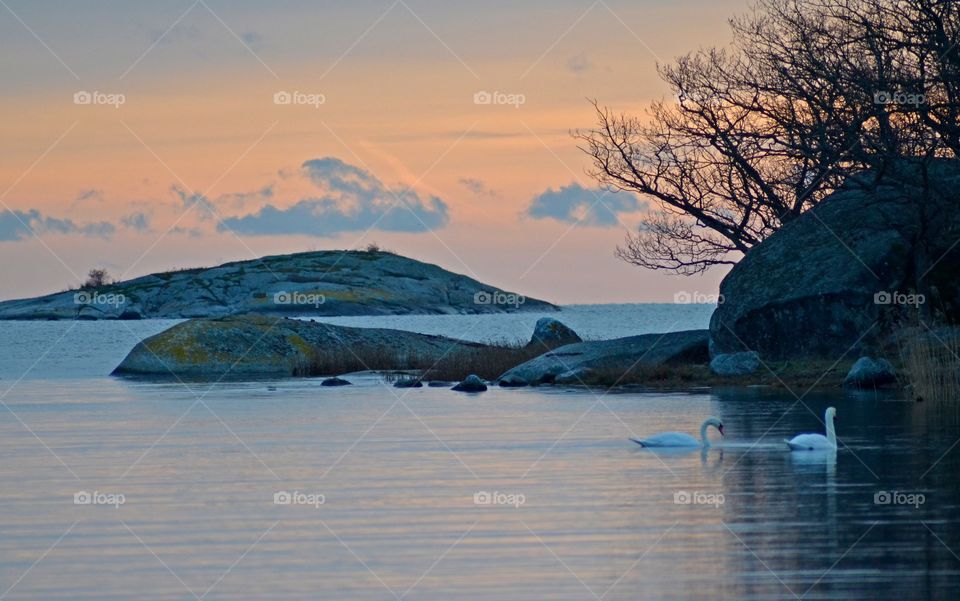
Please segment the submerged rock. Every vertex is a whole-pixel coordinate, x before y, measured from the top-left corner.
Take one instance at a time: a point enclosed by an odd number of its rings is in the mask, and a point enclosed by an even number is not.
[[[874,359],[870,357],[864,356],[858,359],[851,368],[844,380],[844,386],[863,388],[876,388],[892,384],[897,381],[895,369],[890,362],[884,359]]]
[[[326,379],[321,382],[321,386],[332,387],[344,386],[353,385],[350,381],[337,377],[335,377]]]
[[[915,167],[892,166],[879,186],[869,173],[849,180],[839,190],[752,248],[728,274],[719,287],[723,298],[710,320],[712,355],[757,350],[765,359],[778,360],[809,357],[837,359],[848,352],[866,351],[883,343],[890,332],[888,326],[898,323],[904,315],[937,307],[949,321],[960,321],[960,165],[960,161],[934,161],[925,175]],[[933,191],[925,195],[918,185],[927,176]]]
[[[528,346],[538,345],[544,347],[545,350],[566,344],[581,342],[582,340],[576,332],[556,319],[549,317],[545,317],[538,320],[536,323],[533,334]]]
[[[739,376],[752,374],[760,368],[761,364],[759,354],[755,351],[744,351],[746,352],[720,354],[715,356],[710,363],[710,368],[713,373],[722,376]]]
[[[472,374],[469,375],[462,381],[453,387],[452,390],[466,392],[482,392],[487,390],[487,385],[479,376]]]
[[[705,363],[709,360],[708,347],[708,330],[692,330],[662,334],[651,334],[601,341],[582,342],[563,346],[548,352],[511,369],[497,379],[501,386],[518,386],[554,383],[560,375],[580,369],[623,372],[637,365],[650,365],[692,363]]]

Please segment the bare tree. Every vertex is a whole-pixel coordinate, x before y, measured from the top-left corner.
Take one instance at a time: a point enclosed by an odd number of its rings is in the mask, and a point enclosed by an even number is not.
[[[593,162],[592,175],[605,186],[638,193],[656,201],[656,208],[618,250],[618,257],[642,267],[695,275],[717,264],[730,263],[782,226],[816,204],[855,174],[864,174],[863,185],[875,185],[891,166],[905,158],[956,157],[960,152],[960,64],[958,6],[955,0],[761,0],[747,13],[730,21],[734,40],[728,48],[700,50],[658,68],[677,100],[652,102],[643,118],[615,113],[594,103],[598,124],[594,129],[574,133]]]
[[[83,285],[83,288],[98,288],[110,284],[112,280],[106,269],[99,268],[89,270],[87,279]]]

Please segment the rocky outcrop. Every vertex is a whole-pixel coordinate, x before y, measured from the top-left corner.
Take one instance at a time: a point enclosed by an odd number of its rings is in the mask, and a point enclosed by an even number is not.
[[[559,347],[511,369],[497,379],[502,386],[522,386],[556,382],[562,374],[567,383],[576,383],[575,374],[589,373],[583,370],[599,372],[625,371],[637,365],[649,365],[691,363],[704,363],[708,362],[708,330],[693,330],[663,334],[651,334],[600,341],[582,342]]]
[[[902,166],[890,170],[877,185],[869,174],[850,180],[838,191],[752,248],[724,279],[719,289],[723,299],[711,318],[711,354],[716,355],[756,349],[764,359],[777,360],[808,357],[838,358],[844,354],[868,351],[881,343],[890,325],[898,322],[905,313],[938,308],[950,322],[960,317],[960,162],[946,161],[933,163],[926,177],[915,167]],[[925,178],[930,182],[930,194],[924,194],[918,185]]]
[[[897,381],[895,369],[890,362],[884,359],[876,359],[865,356],[858,359],[851,368],[844,380],[844,385],[857,388],[876,388],[893,384]]]
[[[385,252],[347,251],[320,251],[269,257],[225,264],[218,267],[184,270],[150,275],[93,289],[63,292],[37,298],[0,302],[0,319],[124,319],[217,317],[241,314],[259,314],[276,316],[481,313],[533,310],[557,310],[552,304],[498,289],[433,265]]]
[[[754,351],[744,351],[746,352],[721,354],[714,356],[710,363],[710,369],[714,374],[727,377],[748,375],[757,371],[761,365],[759,354]]]
[[[538,346],[543,348],[544,350],[567,344],[571,344],[583,341],[576,332],[555,318],[545,317],[537,320],[534,331],[528,346]]]
[[[395,330],[346,327],[300,320],[264,316],[246,315],[212,319],[196,319],[183,322],[138,343],[114,371],[116,375],[142,375],[214,378],[221,377],[290,376],[312,361],[316,353],[348,360],[354,357],[381,357],[386,350],[392,356],[412,362],[435,362],[454,347],[476,348],[482,345],[442,337]]]

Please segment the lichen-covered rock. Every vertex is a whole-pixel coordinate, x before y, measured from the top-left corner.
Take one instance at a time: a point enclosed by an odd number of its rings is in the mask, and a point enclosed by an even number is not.
[[[739,376],[751,374],[757,371],[761,365],[759,354],[755,351],[745,351],[737,353],[729,353],[717,355],[710,361],[710,369],[714,374],[722,376]]]
[[[863,356],[858,359],[851,368],[844,380],[844,385],[859,388],[876,388],[892,384],[897,381],[895,368],[886,359],[879,359]]]
[[[573,330],[556,319],[549,317],[545,317],[537,320],[532,337],[528,345],[535,345],[540,346],[547,350],[558,346],[580,342],[582,341],[579,335]]]
[[[347,327],[301,320],[253,315],[246,315],[212,319],[197,319],[185,321],[138,343],[114,371],[117,375],[194,376],[200,377],[253,376],[265,375],[278,376],[291,376],[318,352],[330,355],[340,353],[346,358],[382,353],[385,349],[397,356],[419,361],[436,361],[458,347],[464,350],[484,347],[480,344],[442,337],[388,329]]]
[[[887,326],[898,322],[904,313],[936,307],[955,323],[960,315],[960,162],[943,160],[930,165],[931,195],[924,195],[917,186],[923,176],[916,167],[892,167],[882,185],[873,186],[870,174],[849,181],[838,191],[752,248],[724,279],[719,289],[724,299],[711,318],[711,355],[757,350],[764,359],[777,360],[810,357],[838,358],[848,352],[867,351],[883,342],[889,333]]]
[[[451,390],[465,392],[482,392],[487,390],[487,385],[479,376],[472,374],[469,375],[462,381],[453,387]]]
[[[708,330],[692,330],[662,334],[649,334],[610,340],[583,342],[563,346],[548,352],[511,369],[497,379],[501,386],[518,386],[554,383],[559,375],[579,369],[587,368],[599,371],[625,371],[636,365],[648,365],[694,363],[705,363],[709,360],[708,347]]]
[[[256,314],[277,316],[488,313],[531,310],[548,311],[557,307],[543,301],[506,292],[436,266],[386,252],[340,251],[316,251],[228,263],[217,267],[192,269],[154,274],[93,289],[63,292],[35,298],[0,302],[0,319],[135,319],[216,317],[244,314]]]

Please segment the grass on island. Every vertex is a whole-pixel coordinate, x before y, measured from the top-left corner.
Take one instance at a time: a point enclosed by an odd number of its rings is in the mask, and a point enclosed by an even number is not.
[[[812,388],[840,388],[854,360],[846,360],[838,362],[822,360],[797,360],[793,361],[768,362],[755,373],[743,376],[719,376],[713,373],[707,364],[651,365],[636,365],[625,373],[621,370],[596,370],[582,380],[585,385],[598,387],[625,386],[638,386],[656,389],[687,389],[695,387],[731,387],[766,386],[791,390],[800,395]]]
[[[316,349],[310,352],[308,358],[294,367],[294,375],[304,377],[334,376],[360,371],[384,372],[385,379],[393,379],[395,372],[405,372],[426,381],[458,381],[473,373],[488,381],[494,381],[508,370],[549,350],[541,345],[501,342],[492,345],[455,347],[440,358],[400,353],[386,346],[359,347],[345,352],[341,349]],[[583,385],[601,388],[616,386],[638,386],[656,389],[685,389],[707,386],[766,386],[789,389],[801,395],[811,388],[839,388],[852,363],[852,359],[838,362],[814,360],[771,362],[754,374],[737,377],[723,377],[713,374],[707,364],[654,365],[636,365],[625,373],[621,370],[592,370],[582,381]]]
[[[913,328],[905,331],[901,337],[901,354],[904,374],[910,385],[911,393],[915,399],[960,406],[960,328],[939,328],[935,331],[928,328]]]
[[[329,350],[315,349],[309,355],[308,359],[294,366],[294,375],[309,377],[341,375],[352,372],[369,370],[386,372],[403,371],[417,372],[422,380],[449,381],[458,381],[473,373],[486,380],[494,380],[510,369],[549,350],[541,345],[529,346],[518,343],[496,343],[492,345],[455,347],[439,358],[434,355],[425,356],[399,352],[386,346],[362,347],[348,350],[338,349]]]

